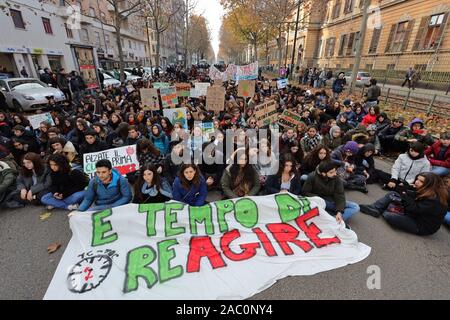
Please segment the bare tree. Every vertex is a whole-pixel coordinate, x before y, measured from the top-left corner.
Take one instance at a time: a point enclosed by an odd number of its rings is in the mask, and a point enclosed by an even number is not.
[[[191,53],[189,50],[188,40],[189,38],[191,27],[190,18],[192,14],[190,13],[194,11],[197,6],[198,2],[197,0],[185,0],[184,12],[183,13],[185,21],[185,25],[184,44],[184,56],[185,54],[184,67],[186,68],[188,64],[188,58],[189,56],[189,61],[190,63]]]

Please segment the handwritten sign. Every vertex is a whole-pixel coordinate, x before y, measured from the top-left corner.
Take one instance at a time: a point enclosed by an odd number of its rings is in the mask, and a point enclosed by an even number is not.
[[[157,82],[153,83],[153,88],[158,89],[168,87],[170,86],[170,84],[165,82]]]
[[[188,83],[176,83],[175,85],[178,97],[190,97],[190,95],[191,85]]]
[[[54,126],[55,124],[52,117],[50,113],[42,113],[40,114],[32,115],[27,117],[33,129],[39,129],[40,123],[45,121],[51,124],[51,126]]]
[[[266,102],[255,107],[255,119],[256,117],[258,127],[262,127],[267,126],[277,121],[278,117],[278,113],[276,107],[276,102],[272,100]]]
[[[284,110],[282,114],[280,116],[279,114],[278,123],[281,125],[285,127],[291,128],[295,128],[302,125],[303,123],[301,120],[301,116],[296,113],[292,112],[288,110]]]
[[[128,173],[134,172],[139,169],[139,164],[136,153],[136,145],[129,145],[131,146],[126,146],[107,150],[99,152],[93,153],[83,154],[83,167],[84,171],[91,179],[95,177],[96,171],[95,165],[99,160],[106,159],[111,161],[113,167],[119,171],[121,175],[125,175]]]
[[[207,92],[206,105],[208,110],[212,110],[216,113],[218,113],[224,109],[225,97],[225,88],[220,86],[214,86],[207,88]]]
[[[207,96],[207,91],[210,86],[210,83],[201,82],[197,82],[196,84],[195,82],[195,88],[198,92],[199,96]]]
[[[173,85],[173,87],[168,87],[160,88],[160,92],[162,104],[163,109],[164,108],[175,108],[178,103],[178,98],[176,89]]]
[[[172,108],[170,109],[164,109],[163,111],[163,115],[169,119],[172,124],[174,124],[177,122],[181,123],[183,125],[184,129],[188,130],[186,108]]]
[[[253,80],[241,80],[240,82],[239,80],[238,91],[238,96],[241,97],[247,98],[249,97],[253,97],[255,93],[255,81]]]
[[[159,100],[158,95],[158,90],[153,88],[145,89],[147,88],[143,88],[141,89],[140,90],[141,100],[143,105],[143,109],[147,111],[148,110],[153,110],[151,111],[159,110],[160,108]]]

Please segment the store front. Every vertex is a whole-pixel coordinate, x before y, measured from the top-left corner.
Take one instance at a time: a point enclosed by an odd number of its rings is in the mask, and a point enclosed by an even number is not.
[[[11,53],[0,53],[0,79],[15,77],[19,74],[14,62],[13,54]]]

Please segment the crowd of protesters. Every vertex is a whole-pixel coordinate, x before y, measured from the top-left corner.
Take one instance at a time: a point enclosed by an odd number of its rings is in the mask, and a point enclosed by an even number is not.
[[[392,226],[415,234],[426,235],[435,233],[442,223],[450,224],[448,210],[448,190],[441,177],[450,173],[450,132],[443,133],[439,139],[430,136],[422,119],[413,119],[408,125],[400,115],[391,119],[378,107],[375,80],[370,95],[359,102],[344,94],[345,79],[342,74],[335,79],[331,90],[320,89],[313,83],[279,89],[265,86],[262,75],[256,84],[254,96],[246,99],[237,96],[237,84],[232,81],[223,82],[226,92],[224,110],[214,113],[206,107],[206,97],[192,98],[179,97],[178,107],[186,109],[187,130],[182,122],[172,122],[159,111],[147,111],[140,98],[139,89],[151,87],[152,82],[142,81],[132,84],[134,90],[130,90],[130,84],[87,92],[80,84],[80,94],[75,98],[65,90],[68,102],[61,105],[50,99],[46,111],[51,113],[55,125],[42,121],[38,127],[32,127],[24,114],[0,111],[0,202],[7,208],[19,208],[30,204],[70,210],[86,211],[101,210],[130,203],[154,203],[175,200],[194,206],[203,206],[212,189],[228,199],[284,192],[307,196],[319,196],[325,200],[327,212],[335,216],[338,222],[345,221],[358,212],[384,217]],[[83,170],[83,155],[135,144],[140,169],[123,177],[107,159],[96,162],[96,177],[90,180]],[[257,106],[269,100],[275,100],[278,113],[288,110],[299,115],[302,122],[292,127],[283,127],[276,121],[262,128],[254,112]],[[346,189],[368,193],[367,184],[378,184],[389,192],[385,197],[370,205],[359,205],[346,199]],[[154,82],[184,82],[209,81],[208,75],[193,68],[189,71],[173,68],[162,75],[156,74]],[[391,172],[384,172],[375,167],[374,155],[398,154]],[[267,129],[270,134],[265,138],[255,140],[251,133]],[[214,133],[204,134],[201,123],[213,122]],[[328,72],[311,70],[320,81],[328,79]],[[225,150],[231,132],[235,151],[229,154]],[[202,161],[202,157],[214,158],[214,162]]]

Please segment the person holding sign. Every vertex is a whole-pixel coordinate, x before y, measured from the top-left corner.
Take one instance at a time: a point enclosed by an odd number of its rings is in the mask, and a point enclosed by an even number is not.
[[[112,167],[112,163],[106,159],[101,159],[96,164],[96,177],[90,181],[83,201],[78,208],[79,211],[100,211],[108,208],[112,208],[126,204],[127,204],[131,201],[132,195],[130,187],[126,178],[122,177],[118,170]]]
[[[134,186],[134,197],[132,202],[137,204],[146,203],[163,203],[171,200],[172,198],[171,188],[165,179],[161,179],[158,171],[156,166],[152,164],[148,164],[141,167],[139,177],[137,181]]]
[[[51,185],[49,189],[50,192],[46,194],[41,198],[41,202],[46,205],[48,210],[55,208],[71,210],[75,210],[84,197],[84,190],[88,182],[87,176],[81,171],[72,169],[67,158],[60,154],[51,154],[48,159],[48,164],[51,170],[50,177],[51,175]]]
[[[173,196],[174,200],[182,202],[187,204],[191,206],[202,206],[206,203],[207,191],[207,186],[206,182],[199,169],[196,165],[192,164],[182,164],[178,177],[175,180],[173,184]]]

